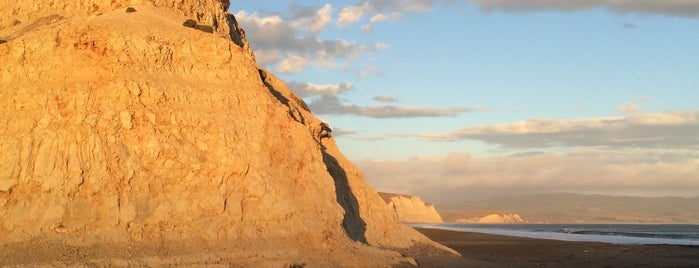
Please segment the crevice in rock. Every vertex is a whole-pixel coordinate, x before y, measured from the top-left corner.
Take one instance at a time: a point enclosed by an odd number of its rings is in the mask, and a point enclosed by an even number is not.
[[[321,147],[323,159],[328,172],[333,178],[335,186],[336,200],[344,211],[344,214],[342,226],[349,238],[355,241],[368,244],[366,236],[366,222],[361,217],[359,210],[359,203],[350,186],[349,183],[348,177],[345,171],[339,164],[337,160],[333,156],[326,152],[325,147]]]
[[[280,92],[276,90],[272,84],[268,80],[268,76],[265,70],[259,68],[258,70],[261,80],[265,86],[270,92],[277,100],[288,108],[288,112],[290,117],[295,120],[295,121],[305,125],[305,119],[302,114],[298,110],[298,109],[290,105],[289,99]]]
[[[246,50],[247,53],[251,55],[254,60],[254,55],[248,44],[247,44],[245,31],[239,24],[233,14],[228,13],[226,16],[227,22],[230,27],[229,34],[231,40],[238,46]]]

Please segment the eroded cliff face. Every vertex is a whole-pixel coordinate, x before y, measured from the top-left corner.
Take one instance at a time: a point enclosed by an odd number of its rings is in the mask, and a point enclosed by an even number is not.
[[[285,265],[299,262],[329,265],[391,265],[412,260],[384,248],[406,248],[418,243],[434,244],[423,236],[396,221],[376,192],[365,183],[361,174],[338,150],[329,127],[312,115],[304,103],[275,76],[257,66],[241,29],[227,11],[228,1],[204,0],[147,0],[18,1],[0,0],[0,38],[7,42],[0,44],[0,175],[0,246],[38,245],[34,242],[82,247],[115,243],[136,243],[167,247],[183,242],[221,245],[213,259],[236,263]],[[215,28],[212,34],[182,26],[186,18]],[[26,259],[62,265],[61,259],[38,255]],[[125,258],[132,262],[145,257],[128,253]],[[124,12],[128,5],[137,12]],[[78,262],[96,261],[78,257]]]
[[[443,221],[441,217],[433,205],[425,203],[419,196],[413,196],[388,193],[379,193],[380,195],[398,220],[405,223],[442,223]]]
[[[76,19],[83,19],[98,16],[108,12],[136,5],[148,5],[162,8],[168,12],[187,17],[193,19],[202,24],[212,26],[215,32],[221,36],[228,36],[237,45],[243,48],[247,56],[254,59],[254,55],[245,38],[245,33],[236,20],[234,16],[227,11],[230,5],[230,0],[103,0],[52,0],[30,1],[10,1],[2,0],[0,4],[0,30],[17,26],[23,24],[19,27],[26,31],[55,21],[62,17],[68,17]]]

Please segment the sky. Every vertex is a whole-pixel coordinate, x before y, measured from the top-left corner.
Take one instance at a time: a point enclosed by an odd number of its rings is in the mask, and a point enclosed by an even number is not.
[[[234,1],[230,9],[245,30],[259,64],[275,73],[306,101],[312,112],[330,125],[341,151],[364,172],[367,182],[379,191],[421,195],[430,202],[458,202],[460,197],[553,192],[650,196],[699,196],[699,0],[396,0],[316,1],[274,0],[270,1]]]

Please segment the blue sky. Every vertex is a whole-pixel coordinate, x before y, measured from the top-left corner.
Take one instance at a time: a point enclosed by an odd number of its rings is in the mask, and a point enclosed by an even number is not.
[[[311,111],[331,125],[341,150],[363,170],[369,183],[379,190],[427,195],[439,199],[435,192],[507,192],[513,189],[524,192],[558,191],[656,196],[665,195],[699,196],[699,1],[671,1],[591,0],[587,1],[435,0],[281,1],[239,1],[232,4],[231,10],[243,26],[260,63],[278,75],[310,105]]]

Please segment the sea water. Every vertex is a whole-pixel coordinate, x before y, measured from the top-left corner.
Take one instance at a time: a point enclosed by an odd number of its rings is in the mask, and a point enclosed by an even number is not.
[[[413,227],[432,228],[455,231],[472,232],[532,238],[569,241],[600,242],[618,244],[661,244],[684,245],[699,245],[699,225],[671,224],[415,224]]]

